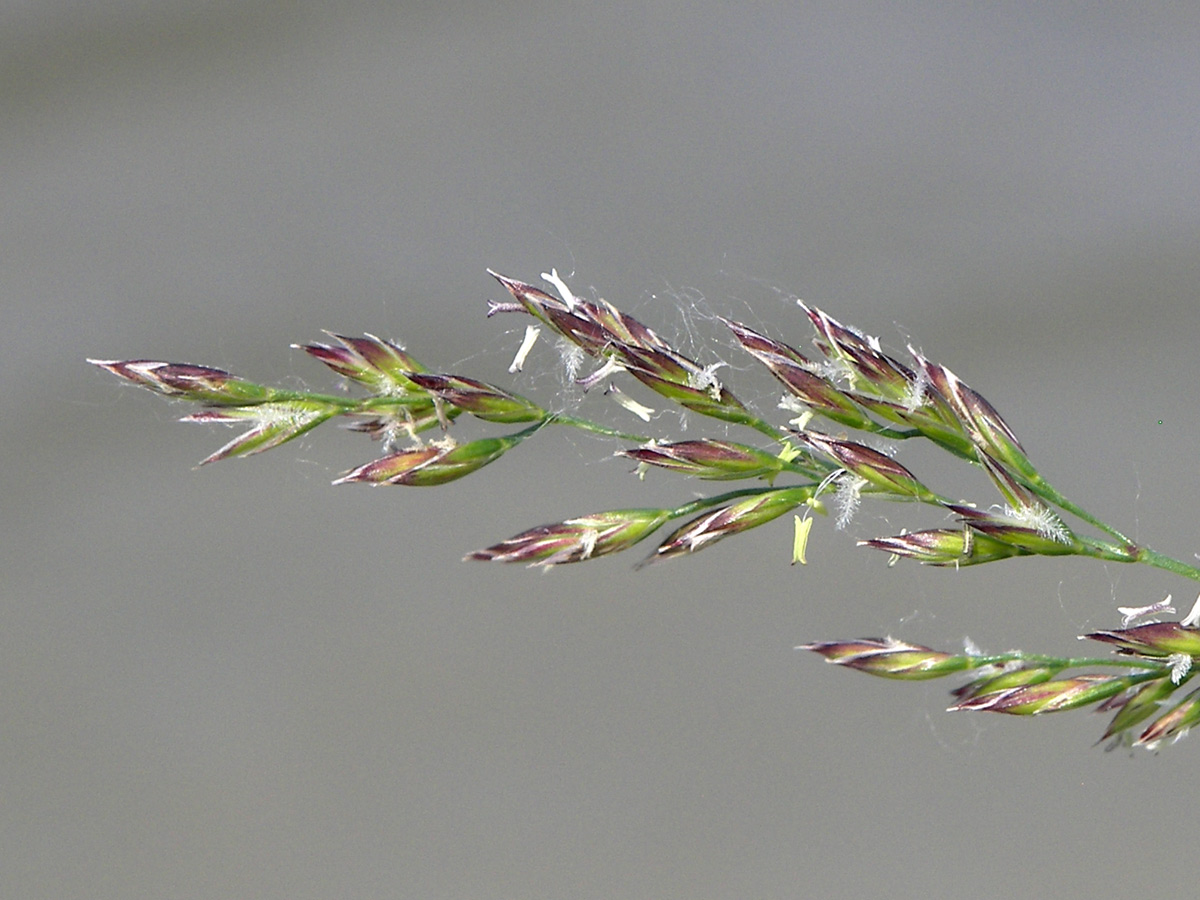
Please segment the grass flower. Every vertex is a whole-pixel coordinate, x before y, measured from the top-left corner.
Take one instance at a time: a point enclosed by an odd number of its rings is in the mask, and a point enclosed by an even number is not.
[[[706,439],[661,444],[652,441],[641,447],[616,451],[617,455],[636,460],[642,465],[661,468],[709,480],[737,480],[751,478],[774,479],[788,464],[777,455],[773,455],[748,446],[729,441]]]
[[[378,485],[436,486],[460,479],[495,461],[541,427],[540,423],[524,431],[510,436],[480,439],[459,445],[449,444],[411,449],[386,456],[353,469],[334,481],[334,485],[356,482]]]
[[[978,565],[1030,553],[1015,545],[983,534],[978,534],[969,528],[957,529],[934,529],[911,532],[892,537],[877,538],[860,541],[859,545],[881,550],[898,557],[909,558],[933,566],[955,566]]]
[[[1109,698],[1139,683],[1139,676],[1118,676],[1103,674],[1082,674],[1068,679],[1039,681],[1024,685],[976,693],[948,707],[951,711],[968,710],[998,712],[1013,715],[1033,715],[1064,710],[1092,704]]]
[[[888,638],[865,638],[849,641],[822,641],[802,645],[796,648],[816,652],[831,663],[882,677],[904,680],[923,680],[935,678],[970,668],[972,663],[970,657],[945,653],[925,647]]]
[[[322,342],[293,346],[306,352],[340,374],[377,393],[404,393],[413,389],[410,373],[426,371],[423,367],[396,343],[370,335],[359,337],[349,337],[326,332],[343,346],[337,347]]]
[[[87,361],[121,378],[165,396],[217,406],[253,405],[267,402],[275,398],[279,392],[239,378],[223,370],[209,367],[149,360],[133,360],[123,361],[88,359]]]
[[[722,319],[743,348],[750,353],[772,373],[799,401],[836,423],[856,429],[879,430],[879,426],[851,396],[837,388],[832,381],[818,374],[815,365],[796,350],[786,344],[769,339],[740,323]]]
[[[1089,639],[1113,644],[1120,654],[1152,658],[1169,657],[1176,654],[1182,654],[1194,658],[1200,658],[1200,628],[1185,626],[1177,622],[1156,622],[1128,628],[1094,632],[1085,636]]]
[[[546,567],[589,559],[625,550],[651,534],[671,517],[671,509],[632,509],[611,511],[578,517],[528,530],[490,547],[468,554],[467,560],[517,562]]]
[[[757,493],[697,517],[672,533],[656,550],[650,561],[672,558],[692,553],[727,537],[741,533],[764,524],[794,509],[812,498],[813,492],[807,488],[790,488]]]
[[[406,377],[417,387],[427,392],[438,401],[487,421],[505,424],[514,424],[545,421],[550,413],[528,399],[480,381],[462,376],[429,374],[410,372]]]
[[[907,497],[935,504],[940,499],[930,491],[905,467],[884,454],[863,444],[846,440],[839,440],[812,432],[796,432],[797,438],[817,453],[826,455],[842,468],[863,480],[884,494],[899,497]]]
[[[249,456],[277,447],[310,430],[338,413],[337,406],[298,399],[289,401],[265,403],[250,407],[212,409],[196,412],[182,418],[183,422],[235,424],[250,423],[250,428],[201,461],[199,465],[205,465],[225,458]]]

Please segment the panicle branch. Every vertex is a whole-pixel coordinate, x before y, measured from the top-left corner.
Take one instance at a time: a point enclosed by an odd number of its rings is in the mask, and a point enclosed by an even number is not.
[[[1200,691],[1194,690],[1172,703],[1171,698],[1192,678],[1192,667],[1200,658],[1200,629],[1177,622],[1160,622],[1124,629],[1089,633],[1082,638],[1116,645],[1116,657],[1082,658],[1035,656],[1016,651],[993,655],[973,653],[951,654],[889,638],[876,638],[814,642],[798,647],[817,653],[832,663],[882,677],[909,680],[934,678],[961,672],[970,672],[968,680],[951,692],[955,698],[950,711],[982,711],[1028,716],[1094,705],[1098,712],[1115,713],[1101,738],[1112,746],[1127,745],[1156,749],[1166,741],[1179,740],[1200,720]]]

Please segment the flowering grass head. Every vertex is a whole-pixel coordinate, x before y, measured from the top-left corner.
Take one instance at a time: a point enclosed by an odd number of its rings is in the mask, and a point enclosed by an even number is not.
[[[469,375],[431,371],[395,341],[368,334],[293,345],[341,377],[347,390],[332,394],[263,386],[218,368],[146,359],[89,361],[124,381],[199,407],[183,421],[243,426],[243,431],[202,462],[260,455],[337,418],[383,442],[382,453],[337,478],[334,483],[436,487],[473,475],[550,426],[569,427],[622,444],[616,455],[636,462],[639,476],[648,470],[744,485],[663,508],[617,508],[531,528],[465,557],[474,561],[515,562],[546,568],[624,552],[674,522],[646,561],[684,557],[796,511],[791,561],[804,563],[813,518],[831,498],[838,527],[846,527],[862,502],[878,499],[906,502],[915,516],[927,511],[939,520],[893,536],[869,538],[858,543],[933,566],[959,568],[1030,556],[1067,556],[1150,565],[1199,582],[1200,568],[1140,545],[1056,491],[1032,462],[1011,426],[984,397],[947,368],[908,346],[908,360],[884,348],[882,341],[802,303],[819,359],[732,320],[720,318],[737,345],[788,391],[782,404],[794,418],[782,424],[741,401],[719,377],[726,365],[719,353],[703,364],[609,301],[577,296],[554,269],[541,287],[491,272],[512,299],[490,304],[488,315],[509,311],[533,317],[508,371],[520,371],[543,327],[554,331],[574,382],[585,390],[602,383],[612,407],[649,425],[659,414],[638,398],[696,414],[718,433],[681,441],[635,433],[537,401]],[[1154,748],[1178,739],[1200,721],[1200,690],[1182,693],[1200,659],[1200,605],[1183,621],[1131,625],[1132,618],[1175,611],[1164,603],[1134,608],[1121,627],[1084,636],[1111,649],[1110,656],[1084,658],[1009,653],[945,652],[892,638],[821,641],[801,645],[836,665],[895,680],[922,680],[957,674],[966,681],[953,690],[952,708],[1027,716],[1089,706],[1113,715],[1103,739]],[[899,459],[910,441],[928,441],[982,474],[1000,495],[1000,505],[946,497]],[[470,420],[486,434],[459,440],[457,429]],[[579,366],[591,360],[594,370],[579,377]]]

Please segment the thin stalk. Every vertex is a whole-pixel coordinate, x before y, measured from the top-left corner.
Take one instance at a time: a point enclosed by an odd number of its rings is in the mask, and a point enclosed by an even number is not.
[[[1144,546],[1140,546],[1131,542],[1125,542],[1119,545],[1091,539],[1079,538],[1084,548],[1079,555],[1121,563],[1140,563],[1171,572],[1194,581],[1200,581],[1200,568],[1184,562]]]
[[[1200,581],[1200,568],[1196,567],[1153,550],[1147,547],[1138,547],[1135,551],[1135,561],[1139,562],[1174,573],[1195,581]]]
[[[775,442],[781,444],[787,441],[787,433],[747,410],[743,412],[724,411],[719,415],[709,416],[719,420],[748,427],[766,436]]]
[[[1031,663],[1058,670],[1074,669],[1092,667],[1119,667],[1145,670],[1149,673],[1158,674],[1167,667],[1159,660],[1140,659],[1131,657],[1065,658],[1041,654],[1031,654],[1020,652],[1012,652],[1001,654],[969,657],[972,662],[970,669],[981,668],[988,665],[999,665],[1011,662]]]
[[[651,438],[641,435],[621,431],[599,423],[570,415],[553,413],[548,418],[548,424],[559,424],[578,428],[584,431],[602,436],[615,438],[642,444],[648,443]]]

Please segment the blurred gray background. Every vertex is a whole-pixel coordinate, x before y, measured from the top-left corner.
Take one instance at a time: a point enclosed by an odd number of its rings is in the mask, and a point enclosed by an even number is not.
[[[605,440],[547,431],[476,476],[438,490],[330,485],[378,448],[331,425],[268,455],[193,469],[229,432],[174,423],[185,411],[85,365],[84,358],[156,357],[221,366],[261,381],[328,389],[335,380],[290,343],[321,338],[320,328],[395,337],[430,367],[503,383],[552,405],[563,392],[558,357],[543,344],[520,377],[505,373],[525,320],[483,316],[498,291],[485,266],[531,281],[556,266],[579,292],[614,301],[721,371],[732,390],[771,414],[776,386],[726,343],[712,314],[731,314],[803,347],[810,332],[790,298],[799,296],[901,348],[910,340],[982,391],[1008,418],[1043,471],[1064,492],[1163,551],[1188,559],[1200,548],[1196,345],[1200,335],[1200,11],[1195,4],[537,3],[26,2],[0,8],[0,432],[4,535],[0,559],[0,895],[17,898],[643,898],[950,895],[968,889],[1074,898],[1194,892],[1196,739],[1156,755],[1093,748],[1106,720],[1084,712],[1033,720],[946,713],[948,683],[891,684],[835,669],[791,648],[805,640],[889,634],[932,645],[1074,653],[1082,631],[1118,625],[1115,607],[1195,595],[1168,575],[1072,560],[1019,561],[955,573],[886,563],[853,541],[941,521],[917,507],[867,506],[844,534],[819,520],[805,567],[788,566],[792,530],[782,521],[683,561],[632,571],[639,552],[547,573],[461,562],[462,554],[539,523],[611,507],[680,503],[710,486],[658,473],[639,483]],[[937,488],[991,503],[988,485],[932,454],[901,457]],[[619,425],[638,424],[596,397],[584,409]],[[693,420],[688,435],[726,433]]]

